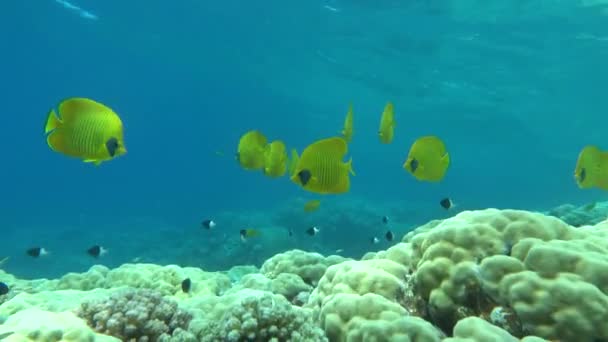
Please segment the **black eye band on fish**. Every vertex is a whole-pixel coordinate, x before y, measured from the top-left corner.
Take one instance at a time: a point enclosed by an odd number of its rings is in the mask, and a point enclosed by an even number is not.
[[[584,182],[586,177],[586,169],[584,168],[582,168],[579,175],[580,182]]]
[[[116,138],[113,137],[107,140],[106,144],[105,144],[109,154],[112,157],[114,157],[119,146],[118,141]]]
[[[305,186],[307,185],[311,178],[311,172],[308,170],[303,170],[298,173],[298,177],[302,185]]]
[[[419,165],[419,163],[416,159],[412,159],[410,163],[410,165],[412,172],[415,172],[417,169]]]

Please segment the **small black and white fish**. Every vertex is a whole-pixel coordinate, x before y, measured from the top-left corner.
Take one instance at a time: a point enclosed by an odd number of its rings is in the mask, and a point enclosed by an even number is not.
[[[181,284],[182,291],[185,293],[189,293],[189,292],[191,288],[192,283],[190,278],[187,278],[183,280]]]
[[[394,239],[394,235],[392,231],[390,231],[390,230],[386,232],[385,237],[387,241],[392,241]]]
[[[108,253],[108,250],[105,248],[99,245],[95,245],[87,249],[87,254],[91,256],[92,257],[97,258],[104,255],[104,254]]]
[[[455,205],[453,201],[449,198],[443,198],[439,203],[444,209],[448,210],[454,207]]]
[[[210,219],[205,219],[207,220],[203,220],[201,224],[203,228],[208,230],[214,228],[216,225],[215,221],[214,221]]]
[[[306,230],[306,234],[311,235],[309,236],[314,236],[320,231],[316,226],[312,226]]]
[[[8,294],[10,289],[9,290],[9,286],[6,283],[2,282],[0,282],[0,296]]]
[[[383,216],[382,219],[383,224],[388,224],[389,220],[388,216]]]
[[[48,255],[49,253],[45,248],[39,247],[33,247],[28,249],[27,248],[26,253],[27,255],[35,258],[39,258],[37,257]]]
[[[373,244],[376,244],[380,242],[380,238],[379,240],[378,238],[374,236],[375,237],[373,237],[370,239]]]

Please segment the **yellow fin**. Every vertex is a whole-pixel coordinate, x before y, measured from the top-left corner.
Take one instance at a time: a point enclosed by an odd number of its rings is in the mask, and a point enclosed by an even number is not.
[[[73,121],[76,115],[89,114],[112,113],[114,112],[108,107],[102,104],[90,99],[86,98],[71,98],[64,100],[59,104],[58,111],[61,118],[64,122]]]
[[[312,152],[314,153],[319,152],[328,153],[340,157],[344,156],[348,150],[347,144],[344,138],[340,137],[333,137],[331,138],[323,139],[316,142],[307,147],[300,158],[301,160],[307,152]]]
[[[101,160],[91,159],[85,159],[84,162],[87,163],[92,163],[96,166],[99,166],[102,162]]]
[[[442,160],[446,167],[447,168],[450,164],[450,160],[451,162],[450,158],[449,153],[447,153],[443,156]]]
[[[62,122],[58,118],[54,109],[51,109],[48,114],[45,127],[45,134],[61,126]]]
[[[348,171],[350,171],[348,172],[354,176],[356,176],[356,175],[352,167],[352,156],[347,163],[345,163],[346,166]]]
[[[388,102],[385,107],[381,117],[379,131],[378,129],[378,134],[381,142],[387,144],[391,143],[393,139],[395,122],[394,117],[394,107],[392,102]]]

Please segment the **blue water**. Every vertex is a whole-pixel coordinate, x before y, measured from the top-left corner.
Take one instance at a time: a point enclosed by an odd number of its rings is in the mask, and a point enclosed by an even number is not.
[[[221,249],[244,226],[265,226],[286,202],[315,198],[285,179],[276,180],[240,169],[232,157],[241,133],[258,128],[271,139],[281,139],[300,150],[314,140],[338,134],[350,101],[355,109],[355,137],[350,147],[355,172],[350,193],[326,198],[327,210],[314,218],[297,218],[296,227],[327,222],[329,214],[362,215],[351,203],[362,200],[377,208],[377,217],[399,209],[417,214],[399,229],[446,216],[436,204],[445,195],[454,198],[462,210],[490,207],[544,210],[562,203],[581,203],[604,198],[603,192],[577,189],[572,176],[578,152],[587,143],[607,148],[608,99],[605,95],[608,49],[605,8],[546,1],[407,1],[372,0],[330,1],[163,1],[75,0],[71,3],[96,15],[87,18],[55,1],[6,0],[0,8],[2,50],[0,64],[4,122],[3,136],[0,256],[11,256],[6,270],[27,277],[56,276],[69,271],[82,271],[94,263],[81,252],[91,244],[102,243],[112,250],[105,263],[113,266],[139,257],[153,262],[191,264],[214,270],[238,263],[258,263],[274,252],[299,247],[329,252],[354,229],[366,230],[366,226],[336,228],[331,235],[299,246],[287,240],[277,244],[262,239],[257,247],[234,245],[244,251],[228,262]],[[111,106],[123,119],[128,155],[96,167],[50,151],[42,130],[47,111],[63,99],[74,96],[90,97]],[[447,177],[439,184],[419,183],[401,168],[411,144],[418,136],[436,134],[446,142],[452,161]],[[387,100],[395,104],[397,125],[394,143],[381,145],[376,135],[380,114]],[[201,234],[200,220],[224,215],[224,239]],[[41,244],[53,252],[49,259],[32,260],[23,255],[26,248]],[[355,258],[374,246],[353,240]],[[285,234],[276,224],[266,234]]]

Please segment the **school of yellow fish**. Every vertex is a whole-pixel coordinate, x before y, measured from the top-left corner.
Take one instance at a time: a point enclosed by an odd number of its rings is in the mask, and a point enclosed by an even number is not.
[[[295,149],[291,149],[291,156],[287,156],[285,144],[280,141],[280,146],[273,147],[274,142],[269,145],[265,136],[255,129],[246,133],[240,139],[237,152],[237,158],[242,168],[246,170],[264,170],[264,174],[273,177],[279,177],[286,173],[291,181],[307,191],[318,194],[339,194],[348,192],[350,188],[350,176],[355,174],[352,165],[352,157],[345,161],[345,157],[348,153],[348,144],[352,141],[354,133],[354,111],[350,103],[344,122],[344,126],[339,136],[320,139],[311,143],[299,155]],[[416,140],[411,147],[403,167],[419,181],[439,182],[444,178],[448,169],[450,162],[449,154],[444,143],[440,138],[433,136],[425,136]],[[392,143],[396,124],[393,104],[389,102],[385,106],[381,115],[378,136],[381,143],[386,144]],[[316,211],[320,205],[320,200],[310,200],[304,204],[304,211],[309,212]]]
[[[352,158],[343,161],[348,152],[348,144],[352,141],[354,134],[354,109],[350,103],[344,122],[343,128],[338,136],[323,138],[311,143],[299,155],[296,149],[292,148],[289,156],[286,144],[280,140],[269,141],[264,134],[256,130],[249,131],[242,135],[237,146],[236,158],[242,169],[262,172],[264,176],[275,178],[287,175],[291,181],[307,191],[318,194],[340,194],[348,192],[350,188],[350,176],[355,175],[352,164]],[[91,99],[74,97],[60,102],[56,110],[52,108],[48,113],[45,128],[45,133],[48,145],[53,151],[97,165],[126,154],[127,150],[124,142],[123,125],[119,116],[109,107]],[[414,141],[402,167],[418,181],[438,182],[444,179],[450,164],[450,157],[444,142],[437,136],[423,136]],[[590,145],[583,148],[578,157],[574,173],[574,177],[578,187],[583,189],[594,188],[608,190],[608,153]],[[378,133],[379,141],[383,144],[392,144],[396,125],[394,105],[389,101],[385,106],[381,116]],[[321,200],[311,200],[304,205],[305,212],[313,212],[319,208]]]

